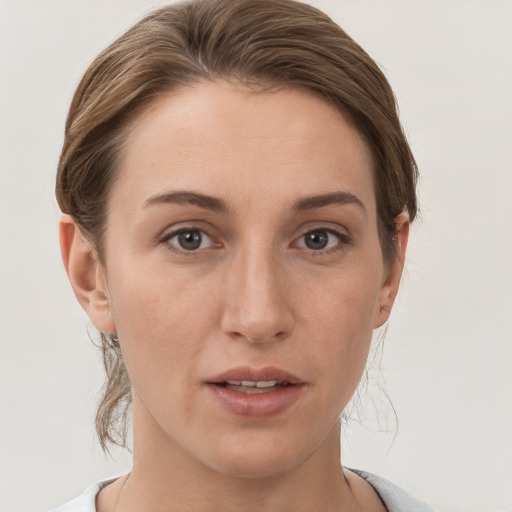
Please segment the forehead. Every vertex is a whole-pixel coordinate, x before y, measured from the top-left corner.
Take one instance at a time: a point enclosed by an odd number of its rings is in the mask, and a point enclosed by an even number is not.
[[[112,195],[119,193],[140,205],[150,196],[173,189],[178,190],[196,190],[210,195],[225,196],[232,202],[244,202],[262,197],[274,196],[293,197],[340,190],[355,193],[365,202],[373,202],[372,158],[369,149],[356,129],[328,102],[309,92],[298,89],[285,89],[269,92],[257,92],[225,82],[202,82],[160,97],[132,122],[128,130],[121,161],[120,173]]]

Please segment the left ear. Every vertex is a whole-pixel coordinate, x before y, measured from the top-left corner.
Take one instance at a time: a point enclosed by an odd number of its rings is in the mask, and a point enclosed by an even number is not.
[[[404,265],[410,225],[409,217],[407,212],[403,212],[395,218],[396,230],[396,234],[394,238],[395,252],[395,256],[389,265],[386,277],[381,287],[378,307],[375,313],[374,328],[382,326],[388,319],[398,291]]]

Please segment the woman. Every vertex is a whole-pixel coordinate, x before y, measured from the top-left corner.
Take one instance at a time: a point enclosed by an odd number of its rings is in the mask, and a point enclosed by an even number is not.
[[[82,510],[103,512],[188,510],[357,511],[431,510],[394,485],[374,475],[344,468],[340,462],[340,415],[357,387],[366,362],[373,330],[387,321],[399,286],[410,224],[416,215],[416,166],[398,119],[392,91],[374,61],[329,18],[312,7],[287,0],[215,0],[171,5],[147,16],[97,57],[80,83],[70,109],[55,191],[64,216],[60,225],[62,257],[74,292],[101,336],[108,381],[95,423],[101,444],[125,443],[126,406],[133,405],[133,470],[122,478],[97,484],[58,511]]]

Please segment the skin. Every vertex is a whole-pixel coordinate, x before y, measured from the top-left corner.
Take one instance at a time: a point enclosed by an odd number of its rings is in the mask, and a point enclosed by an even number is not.
[[[117,332],[132,385],[134,428],[134,467],[128,478],[118,480],[100,492],[97,505],[100,512],[115,510],[246,511],[385,510],[369,484],[340,466],[339,416],[355,390],[364,368],[373,331],[387,320],[399,286],[409,226],[405,213],[397,218],[396,260],[385,266],[379,244],[371,152],[355,128],[333,107],[310,93],[298,90],[258,93],[222,81],[193,85],[158,99],[130,125],[118,178],[111,192],[105,238],[104,265],[99,262],[92,245],[83,239],[69,215],[61,220],[61,245],[64,262],[76,295],[96,327],[105,332]],[[242,365],[257,368],[270,365],[289,371],[305,383],[296,402],[282,412],[269,418],[246,418],[227,410],[213,399],[205,383],[226,370]],[[203,241],[197,250],[183,250],[175,233],[179,228],[200,231]],[[168,196],[182,191],[214,197],[224,203],[225,211],[211,210],[189,196]],[[327,238],[327,248],[308,248],[305,235],[316,230]],[[332,200],[311,202],[305,199],[328,194]]]

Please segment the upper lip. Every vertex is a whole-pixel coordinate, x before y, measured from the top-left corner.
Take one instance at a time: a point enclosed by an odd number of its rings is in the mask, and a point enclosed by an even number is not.
[[[220,383],[228,381],[245,381],[262,382],[275,381],[286,382],[292,384],[297,384],[304,383],[304,381],[298,377],[286,371],[276,367],[270,366],[257,369],[246,366],[242,367],[236,367],[228,370],[206,381],[209,383]]]

